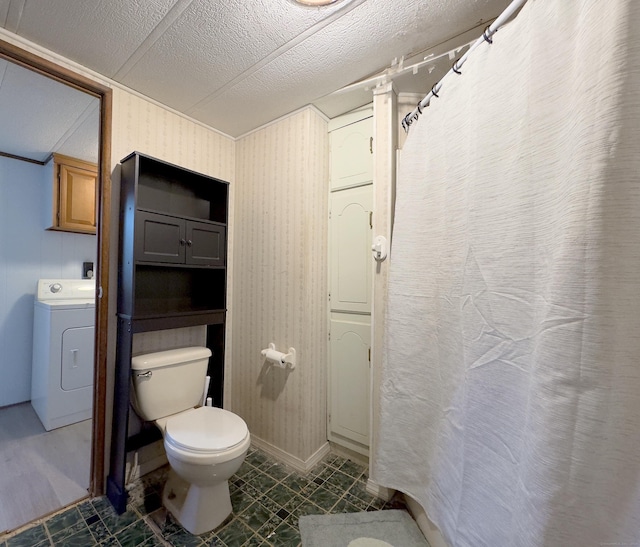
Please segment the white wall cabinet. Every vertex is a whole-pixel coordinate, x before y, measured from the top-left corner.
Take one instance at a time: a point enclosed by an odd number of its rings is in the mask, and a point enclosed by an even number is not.
[[[372,110],[362,112],[365,119],[337,128],[330,132],[330,152],[331,156],[330,165],[330,189],[334,190],[373,182],[373,164],[372,160],[373,146],[373,125]]]
[[[329,346],[329,396],[328,437],[330,441],[367,456],[369,449],[370,393],[371,304],[373,260],[371,252],[373,195],[372,109],[365,109],[330,121],[330,161],[329,284],[330,289]]]

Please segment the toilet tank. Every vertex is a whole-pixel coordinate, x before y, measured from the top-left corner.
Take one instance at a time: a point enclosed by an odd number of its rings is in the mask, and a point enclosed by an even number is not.
[[[131,364],[132,384],[132,403],[138,415],[147,422],[192,408],[202,401],[205,379],[211,351],[205,347],[188,347],[140,355],[132,358]]]

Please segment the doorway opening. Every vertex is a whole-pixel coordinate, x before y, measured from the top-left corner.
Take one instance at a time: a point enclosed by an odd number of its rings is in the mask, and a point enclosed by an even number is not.
[[[0,40],[0,62],[18,75],[19,70],[26,69],[26,78],[42,77],[42,82],[55,82],[86,96],[85,120],[94,115],[98,118],[97,153],[97,181],[95,187],[95,214],[96,236],[78,235],[72,246],[83,238],[89,238],[93,247],[94,261],[91,272],[95,283],[95,305],[93,346],[93,371],[92,378],[93,388],[88,390],[87,396],[90,400],[89,420],[82,427],[91,431],[76,434],[91,438],[87,488],[85,495],[96,496],[104,493],[106,373],[108,316],[110,209],[110,199],[111,89],[10,43]],[[28,155],[6,153],[0,155],[6,165],[31,165],[35,169],[39,163],[43,168],[54,160],[41,158],[30,164]],[[2,499],[11,492],[0,492],[0,505],[8,506],[24,502],[27,506],[40,493],[36,492],[23,492],[22,499],[13,495],[10,499]],[[13,521],[0,527],[0,533],[19,526],[44,515],[34,504],[34,514],[25,513],[24,522]],[[76,388],[75,382],[85,381],[70,369],[71,374],[62,380],[62,390],[69,393]],[[30,308],[33,312],[36,287],[34,282],[33,291],[23,295],[23,308]],[[55,458],[51,452],[55,447],[44,447],[39,459],[44,467]],[[17,415],[28,416],[22,411],[21,405],[33,406],[28,401],[7,407]],[[81,263],[76,277],[80,278],[90,270]],[[36,92],[33,85],[23,93],[25,101]],[[45,513],[59,509],[73,501],[60,501],[60,506],[46,509]],[[18,446],[11,457],[20,458],[20,450]],[[35,424],[44,419],[33,412]],[[36,133],[41,136],[47,128],[41,127]],[[19,217],[21,210],[15,205],[15,216]],[[15,233],[2,236],[14,238],[20,235]],[[15,131],[26,129],[19,123]],[[52,277],[43,272],[39,277]],[[42,422],[43,431],[49,426]],[[27,113],[30,109],[29,105],[24,105]],[[6,316],[5,325],[11,319]],[[70,141],[61,137],[59,141]],[[3,96],[0,92],[0,102]]]

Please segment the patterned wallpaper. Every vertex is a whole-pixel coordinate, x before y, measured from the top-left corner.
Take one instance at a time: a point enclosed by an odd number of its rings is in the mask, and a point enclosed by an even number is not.
[[[327,321],[328,141],[326,120],[310,107],[237,140],[236,165],[234,289],[231,304],[233,311],[232,409],[246,420],[252,435],[303,462],[307,460],[326,443]],[[294,371],[266,367],[260,353],[271,341],[279,351],[286,351],[290,346],[296,348],[298,364]]]
[[[181,347],[196,346],[202,346],[206,345],[206,326],[197,326],[195,327],[190,327],[140,333],[134,334],[132,346],[132,351],[133,355],[138,355],[167,350]]]
[[[115,169],[121,159],[135,150],[198,172],[232,182],[235,169],[235,144],[233,139],[154,104],[119,88],[113,88],[113,117],[112,164]]]

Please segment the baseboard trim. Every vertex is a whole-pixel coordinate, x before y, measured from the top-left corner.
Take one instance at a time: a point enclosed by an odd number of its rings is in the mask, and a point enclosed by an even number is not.
[[[265,452],[277,460],[301,473],[306,474],[330,452],[330,447],[327,441],[306,460],[303,460],[267,442],[252,435],[251,441],[253,446]]]
[[[370,494],[374,496],[382,499],[388,502],[396,491],[379,485],[373,481],[369,478],[366,484],[366,491]]]

